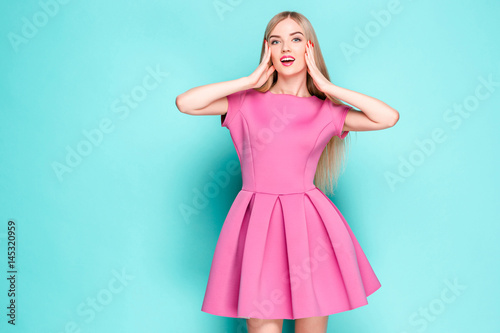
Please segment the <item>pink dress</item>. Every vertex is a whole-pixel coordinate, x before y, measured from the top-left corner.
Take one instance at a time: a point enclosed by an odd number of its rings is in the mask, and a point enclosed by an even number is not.
[[[305,97],[267,92],[263,93],[250,89],[228,95],[228,109],[221,126],[228,128],[241,165],[242,185],[225,219],[216,246],[201,311],[215,315],[229,317],[273,319],[292,319],[329,315],[367,305],[367,296],[375,292],[381,285],[361,247],[343,216],[333,203],[313,182],[319,157],[333,135],[343,139],[349,132],[342,129],[349,106],[337,106],[327,99],[323,100],[315,96]]]

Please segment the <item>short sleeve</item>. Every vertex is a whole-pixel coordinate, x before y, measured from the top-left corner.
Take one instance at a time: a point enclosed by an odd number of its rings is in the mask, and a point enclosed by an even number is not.
[[[352,107],[348,105],[343,104],[339,105],[337,105],[330,101],[329,105],[330,105],[332,111],[333,123],[335,129],[334,136],[338,136],[339,138],[344,139],[350,131],[342,131],[347,114]]]
[[[245,98],[247,91],[243,90],[244,91],[239,91],[234,93],[227,96],[228,104],[228,109],[226,114],[221,115],[221,126],[227,128],[234,118],[239,112]]]

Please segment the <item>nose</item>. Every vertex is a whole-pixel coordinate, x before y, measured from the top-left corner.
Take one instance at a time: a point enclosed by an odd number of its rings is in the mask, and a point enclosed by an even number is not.
[[[282,53],[285,53],[289,51],[290,50],[286,43],[284,42],[283,41],[282,48]]]

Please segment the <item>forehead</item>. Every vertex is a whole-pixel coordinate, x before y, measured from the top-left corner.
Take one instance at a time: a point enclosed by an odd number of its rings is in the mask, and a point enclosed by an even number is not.
[[[287,37],[290,33],[298,31],[302,32],[304,35],[304,32],[299,24],[292,19],[291,18],[287,18],[278,23],[275,27],[271,32],[270,35],[279,35],[283,37]]]

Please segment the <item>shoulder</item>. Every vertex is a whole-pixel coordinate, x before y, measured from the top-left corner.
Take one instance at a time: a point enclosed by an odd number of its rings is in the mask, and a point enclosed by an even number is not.
[[[228,103],[233,104],[233,105],[238,107],[238,108],[242,105],[244,101],[250,98],[254,98],[259,97],[261,93],[252,88],[244,90],[238,91],[227,96],[228,102]]]
[[[333,134],[337,136],[342,139],[350,132],[348,131],[344,131],[343,129],[346,117],[349,111],[354,108],[349,105],[341,103],[339,104],[335,103],[327,98],[326,98],[324,102],[325,107],[330,114],[331,124],[333,124],[334,132]]]
[[[227,96],[228,107],[226,114],[221,115],[221,126],[227,127],[237,115],[241,113],[241,111],[244,107],[249,101],[258,97],[261,93],[252,88],[244,90],[238,91]]]
[[[325,108],[326,108],[331,112],[334,117],[337,116],[345,116],[352,107],[350,105],[341,103],[338,104],[334,102],[327,98],[323,101],[323,103]]]
[[[246,96],[263,94],[253,88],[251,88],[249,89],[241,90],[227,96]]]

